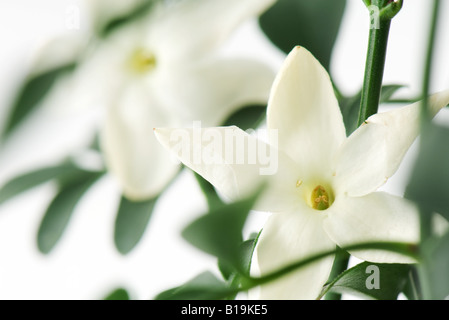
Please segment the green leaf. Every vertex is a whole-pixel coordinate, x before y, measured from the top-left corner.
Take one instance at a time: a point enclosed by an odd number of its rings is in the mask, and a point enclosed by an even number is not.
[[[221,260],[223,259],[218,259],[217,263],[218,267],[219,270],[224,279],[228,281],[231,281],[235,275],[235,271],[233,267],[226,261]]]
[[[437,125],[430,125],[422,132],[421,139],[421,150],[414,166],[413,173],[406,191],[406,197],[414,201],[427,212],[438,212],[449,220],[449,199],[447,191],[449,188],[449,147],[446,145],[449,140],[449,128],[444,127]]]
[[[109,294],[103,299],[106,300],[131,300],[130,297],[129,293],[126,290],[122,288],[118,288]]]
[[[347,293],[373,299],[382,300],[396,300],[399,294],[403,291],[408,279],[408,276],[411,269],[411,265],[399,264],[382,264],[367,262],[363,262],[345,271],[341,274],[332,282],[325,286],[320,296],[320,298],[329,292]]]
[[[56,178],[63,179],[70,179],[78,174],[80,170],[73,164],[68,162],[60,165],[44,168],[38,169],[38,170],[26,173],[12,179],[5,184],[0,190],[0,204],[1,204],[14,197],[32,188],[51,180]]]
[[[421,272],[420,276],[425,278],[423,282],[423,290],[425,285],[426,294],[425,297],[429,299],[438,300],[449,300],[449,279],[448,275],[449,269],[449,232],[447,232],[442,238],[434,237],[430,238],[423,244],[422,251],[422,262],[419,266]]]
[[[361,99],[361,91],[352,97],[347,97],[341,98],[339,102],[344,122],[346,130],[346,135],[349,136],[353,132],[354,132],[357,127],[358,116]]]
[[[19,92],[12,107],[3,131],[3,138],[5,138],[30,114],[34,111],[36,107],[42,100],[61,76],[74,70],[76,66],[76,62],[72,62],[53,69],[36,75],[30,76],[25,82]]]
[[[122,254],[127,254],[135,247],[142,237],[148,224],[158,197],[153,198],[145,201],[135,202],[137,201],[132,201],[123,196],[122,196],[115,222],[114,239],[117,250]]]
[[[252,106],[247,106],[240,108],[232,114],[224,121],[223,126],[230,126],[234,125],[238,127],[243,130],[252,129],[257,128],[260,124],[266,117],[266,106],[258,105]]]
[[[224,299],[228,296],[234,294],[236,290],[229,287],[222,281],[218,279],[210,272],[204,272],[183,285],[163,292],[156,296],[154,300],[211,300]]]
[[[240,267],[237,269],[242,271],[244,276],[250,276],[250,272],[252,259],[255,248],[259,238],[261,232],[250,235],[249,239],[240,244],[238,251],[239,255],[239,260]],[[226,261],[219,259],[218,262],[218,266],[221,273],[226,280],[233,280],[231,276],[236,276],[234,267]]]
[[[331,55],[334,44],[337,37],[346,4],[345,0],[279,0],[267,11],[260,17],[259,22],[262,29],[271,41],[280,49],[286,53],[288,53],[297,45],[303,46],[313,53],[325,68],[329,70]]]
[[[240,248],[240,257],[241,267],[244,272],[248,277],[250,274],[251,266],[253,254],[260,236],[261,232],[260,230],[260,232],[256,234],[252,237],[244,242],[242,244]]]
[[[395,93],[400,89],[406,87],[403,85],[384,85],[382,87],[380,99],[380,103],[385,103],[389,101],[394,94]]]
[[[66,181],[60,188],[59,192],[52,201],[46,211],[39,228],[37,236],[37,242],[38,248],[42,253],[47,254],[53,249],[63,234],[68,224],[76,205],[84,194],[97,179],[103,175],[103,172],[92,172],[79,170],[75,180]]]
[[[246,272],[242,266],[241,251],[240,246],[243,241],[242,234],[242,230],[247,217],[258,196],[254,196],[247,199],[218,207],[214,208],[211,212],[199,218],[183,230],[182,235],[187,241],[199,249],[213,255],[229,264],[241,273]]]

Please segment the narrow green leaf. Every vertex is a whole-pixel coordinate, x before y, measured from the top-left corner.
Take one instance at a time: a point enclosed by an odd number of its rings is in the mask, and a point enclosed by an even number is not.
[[[77,178],[62,185],[59,192],[52,201],[46,211],[39,228],[37,236],[37,242],[38,248],[42,253],[47,254],[53,249],[63,234],[67,226],[77,204],[84,194],[90,187],[103,173],[101,172],[91,172],[79,170]]]
[[[403,290],[408,280],[408,276],[411,269],[411,265],[399,264],[380,264],[368,262],[363,262],[345,271],[329,284],[324,287],[323,291],[320,295],[320,298],[329,292],[347,293],[379,300],[396,300],[398,296]]]
[[[114,239],[117,250],[122,254],[127,254],[135,247],[142,237],[148,224],[158,197],[143,201],[138,202],[132,201],[123,196],[122,196],[115,222],[115,226]]]
[[[400,89],[406,87],[403,85],[398,85],[394,84],[392,85],[386,85],[382,86],[380,99],[380,103],[385,103],[389,101],[394,94],[395,93]]]
[[[39,74],[31,76],[26,80],[19,92],[12,107],[3,131],[3,138],[5,138],[30,114],[36,109],[36,107],[42,100],[61,76],[74,70],[76,66],[75,61],[67,64]]]
[[[267,11],[260,17],[259,22],[262,29],[271,41],[280,49],[288,54],[297,44],[303,46],[315,55],[315,56],[328,71],[329,68],[332,50],[337,37],[346,4],[345,0],[279,0]]]
[[[252,259],[255,248],[259,238],[261,232],[250,235],[249,240],[245,240],[238,248],[239,260],[240,268],[239,266],[238,271],[242,271],[244,276],[250,276],[250,272]],[[236,271],[233,266],[229,264],[229,262],[218,259],[218,266],[221,273],[226,280],[233,280],[232,276],[236,276]]]
[[[447,191],[449,188],[449,172],[448,168],[449,160],[449,147],[446,146],[449,139],[449,129],[438,125],[429,125],[421,136],[421,150],[416,161],[411,178],[406,191],[406,197],[414,201],[427,212],[437,212],[441,214],[449,221],[449,199]]]
[[[210,300],[223,299],[229,295],[232,295],[236,290],[229,287],[223,282],[218,279],[210,272],[204,272],[181,286],[164,291],[155,297],[155,300]]]
[[[187,241],[199,249],[217,257],[225,261],[239,271],[244,272],[242,265],[242,261],[240,253],[240,246],[243,241],[242,234],[242,230],[247,217],[257,198],[255,195],[251,198],[214,208],[211,212],[199,218],[182,231],[182,235]]]
[[[12,179],[5,184],[0,190],[0,204],[1,204],[14,197],[32,188],[51,180],[56,178],[63,179],[70,179],[78,174],[80,170],[74,164],[70,163],[64,163],[57,166],[43,168],[30,172],[21,175]]]
[[[242,130],[253,129],[257,128],[260,124],[266,117],[266,106],[258,105],[252,106],[247,106],[240,108],[232,114],[224,121],[223,126],[230,126],[234,125],[242,129]]]
[[[352,97],[346,98],[347,97],[341,98],[339,102],[344,122],[346,130],[346,135],[349,136],[357,128],[358,112],[361,100],[361,92],[360,92]]]
[[[113,291],[104,298],[104,300],[131,300],[130,297],[129,293],[125,289],[121,288],[119,288]]]
[[[232,280],[235,275],[235,271],[234,269],[228,262],[221,259],[218,259],[217,264],[219,270],[224,279],[228,281]]]
[[[253,255],[258,241],[261,233],[261,230],[260,232],[256,234],[251,238],[243,242],[240,248],[240,254],[241,268],[245,273],[245,275],[249,276],[250,274],[251,267]]]

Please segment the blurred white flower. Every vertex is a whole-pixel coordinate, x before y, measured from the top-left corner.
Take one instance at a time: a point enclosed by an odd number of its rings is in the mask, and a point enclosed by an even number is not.
[[[107,24],[115,19],[121,18],[129,14],[139,6],[152,0],[130,0],[126,1],[114,0],[76,0],[65,3],[59,3],[59,9],[63,14],[64,28],[49,37],[45,36],[40,36],[40,42],[32,64],[33,66],[32,73],[38,73],[45,72],[65,64],[79,60],[88,47],[90,42],[97,38],[98,34]]]
[[[117,177],[123,188],[124,193],[130,200],[143,200],[157,195],[179,169],[157,142],[153,133],[153,127],[189,125],[196,119],[207,125],[217,125],[238,108],[246,104],[266,104],[275,73],[268,66],[255,60],[220,57],[218,48],[236,27],[246,19],[260,14],[272,4],[274,0],[187,0],[167,3],[158,2],[145,19],[129,24],[110,35],[81,66],[77,72],[74,95],[77,105],[91,105],[92,101],[107,108],[106,122],[101,133],[101,143],[109,170]]]
[[[419,132],[419,103],[372,116],[350,136],[346,137],[344,124],[329,76],[326,71],[307,49],[297,47],[288,56],[273,85],[267,112],[267,125],[270,130],[277,130],[277,140],[270,141],[271,152],[278,152],[279,163],[277,172],[267,178],[268,185],[257,206],[257,210],[273,212],[264,227],[258,243],[253,263],[263,275],[306,257],[335,248],[368,241],[395,241],[415,243],[419,240],[419,222],[416,208],[405,199],[382,192],[376,192],[396,171],[402,159]],[[259,169],[263,164],[208,163],[194,162],[187,156],[177,153],[173,145],[172,129],[156,129],[156,134],[161,144],[173,151],[183,163],[204,177],[226,196],[233,198],[244,195],[260,185],[264,178],[259,175]],[[329,257],[289,274],[274,282],[259,288],[259,299],[316,299],[329,276],[334,258]],[[367,261],[383,263],[412,263],[412,259],[394,253],[377,250],[351,252],[354,256]],[[449,102],[449,90],[431,97],[429,104],[433,116]],[[185,150],[210,149],[209,143],[198,146],[193,145],[192,131],[188,129],[184,139]],[[209,128],[202,131],[210,136],[224,135],[225,128]],[[234,134],[243,137],[248,146],[253,137],[234,127]],[[229,150],[227,145],[214,150]],[[216,158],[223,159],[223,153]]]
[[[146,2],[151,0],[129,0],[125,1],[121,0],[82,0],[81,5],[88,15],[89,20],[92,28],[101,28],[105,26],[105,24],[111,21],[122,17],[131,12],[139,6]]]

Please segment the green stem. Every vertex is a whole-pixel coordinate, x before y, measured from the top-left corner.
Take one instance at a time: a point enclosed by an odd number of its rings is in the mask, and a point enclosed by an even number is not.
[[[429,33],[424,70],[424,77],[422,87],[421,119],[421,131],[423,136],[428,132],[427,128],[430,124],[431,117],[428,108],[428,99],[430,84],[430,78],[432,67],[433,53],[435,42],[440,4],[440,0],[434,0],[431,20],[431,24]],[[420,207],[420,228],[421,244],[425,242],[432,235],[431,222],[432,212]],[[432,299],[430,283],[428,278],[429,274],[429,269],[421,265],[418,268],[418,272],[420,279],[423,299]]]
[[[229,295],[242,291],[247,291],[253,288],[273,281],[298,269],[331,255],[335,255],[341,250],[345,251],[360,250],[384,250],[402,254],[411,257],[416,260],[419,258],[416,246],[409,243],[387,242],[371,242],[369,243],[364,243],[346,246],[346,247],[317,254],[293,263],[278,270],[263,276],[257,278],[249,277],[243,280],[243,283],[241,287],[231,291]]]
[[[430,84],[430,77],[432,68],[432,64],[433,52],[435,43],[438,15],[440,4],[440,0],[434,0],[434,4],[432,14],[431,24],[429,34],[429,39],[427,47],[425,64],[424,69],[424,77],[422,86],[421,101],[422,99],[421,108],[421,130],[423,135],[425,135],[427,131],[426,129],[430,122],[431,118],[428,109],[428,99]],[[421,208],[421,241],[426,240],[431,234],[431,225],[430,220],[431,214],[428,212],[424,212]]]
[[[333,265],[328,281],[329,282],[333,281],[336,278],[343,272],[347,269],[350,257],[350,254],[346,251],[342,250],[341,248],[337,248],[337,251]],[[338,293],[331,292],[327,294],[326,293],[325,300],[341,300],[342,295]]]
[[[369,39],[364,78],[358,122],[357,126],[359,126],[370,116],[377,113],[379,104],[386,57],[387,46],[391,22],[391,19],[379,16],[379,28],[371,28],[369,34]],[[376,6],[380,9],[384,7],[387,2],[384,0],[373,0],[371,5]]]

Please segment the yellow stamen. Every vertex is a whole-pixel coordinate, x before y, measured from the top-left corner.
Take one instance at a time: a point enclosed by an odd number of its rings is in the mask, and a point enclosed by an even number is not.
[[[323,186],[319,185],[312,191],[311,197],[312,203],[312,207],[317,210],[325,210],[329,208],[330,204],[330,200],[329,195],[325,188]]]

